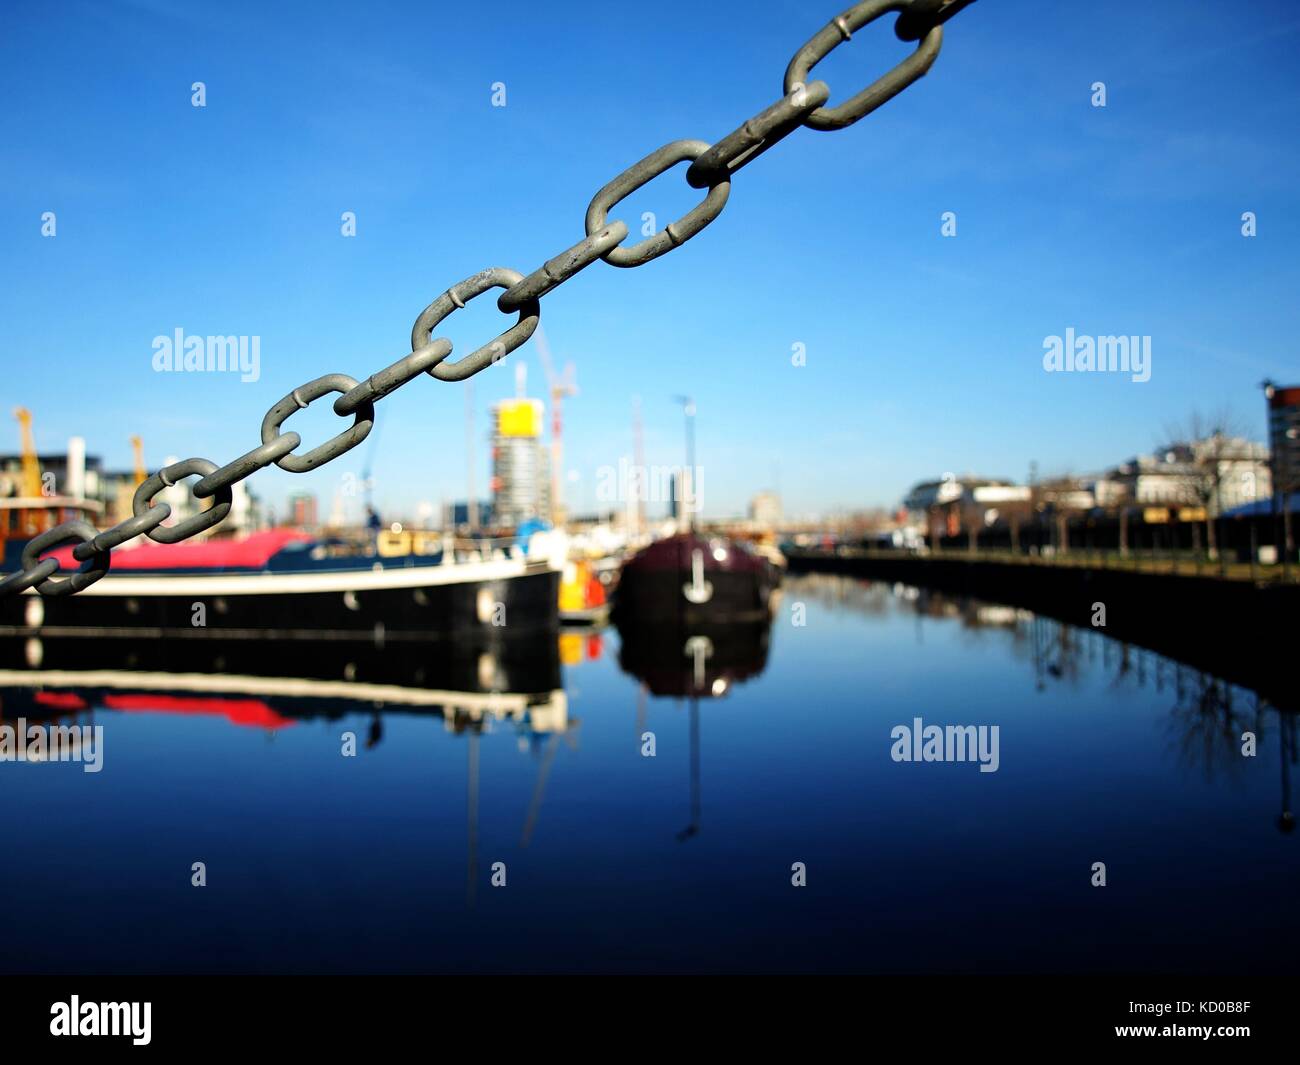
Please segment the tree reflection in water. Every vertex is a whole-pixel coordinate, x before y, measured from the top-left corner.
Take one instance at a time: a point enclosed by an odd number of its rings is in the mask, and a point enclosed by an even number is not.
[[[1186,768],[1203,771],[1206,780],[1243,781],[1247,766],[1242,754],[1247,732],[1254,736],[1256,757],[1278,757],[1281,775],[1281,803],[1276,825],[1281,832],[1291,833],[1295,822],[1291,796],[1291,770],[1300,760],[1296,709],[1275,706],[1256,692],[1223,680],[1195,667],[1105,635],[1102,629],[1084,629],[1016,607],[993,604],[927,589],[826,574],[803,574],[787,582],[785,596],[813,602],[830,611],[878,617],[899,608],[916,612],[918,642],[923,642],[921,619],[957,620],[972,643],[995,637],[1008,642],[1013,658],[1031,663],[1040,694],[1061,683],[1075,688],[1090,674],[1110,677],[1110,690],[1149,689],[1172,697],[1168,725],[1172,748]]]

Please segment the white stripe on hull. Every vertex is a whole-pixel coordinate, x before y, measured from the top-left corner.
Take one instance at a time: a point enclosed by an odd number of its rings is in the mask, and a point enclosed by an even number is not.
[[[520,558],[477,562],[370,570],[335,570],[298,573],[190,574],[129,576],[110,574],[81,592],[77,596],[143,597],[166,596],[197,598],[212,596],[299,594],[414,588],[508,579],[553,570],[549,563],[527,563]],[[35,588],[25,594],[36,595]]]
[[[451,707],[476,714],[489,713],[495,716],[520,716],[526,711],[553,708],[565,698],[562,691],[542,693],[546,698],[525,694],[442,691],[374,683],[233,675],[156,673],[109,670],[70,671],[66,670],[0,670],[0,687],[57,688],[101,688],[139,692],[195,692],[208,694],[335,698],[392,703],[414,706]]]

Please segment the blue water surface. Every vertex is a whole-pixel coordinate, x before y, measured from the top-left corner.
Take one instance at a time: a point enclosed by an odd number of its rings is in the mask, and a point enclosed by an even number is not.
[[[834,577],[787,580],[760,673],[740,681],[706,675],[706,697],[654,696],[619,666],[618,633],[582,640],[564,670],[565,729],[358,699],[337,719],[293,716],[293,699],[272,700],[278,724],[236,724],[223,712],[175,712],[175,705],[88,708],[75,719],[104,726],[102,772],[86,774],[78,764],[1,763],[0,969],[11,972],[499,972],[669,971],[928,972],[1267,972],[1287,970],[1300,937],[1295,899],[1300,841],[1286,829],[1297,747],[1294,719],[1193,668],[1022,612]],[[923,723],[998,726],[1000,765],[893,761],[891,729]],[[6,723],[24,685],[11,670],[0,693]],[[691,689],[694,661],[681,653],[682,692]],[[341,755],[345,731],[359,737],[356,757]],[[193,862],[205,863],[207,886],[191,886]],[[1257,755],[1242,756],[1244,731],[1257,735]],[[493,886],[493,863],[504,863],[505,886]],[[1105,863],[1106,886],[1093,886],[1096,862]],[[66,676],[43,691],[77,691]],[[806,886],[793,885],[795,863],[804,863]],[[383,736],[365,746],[376,719]]]

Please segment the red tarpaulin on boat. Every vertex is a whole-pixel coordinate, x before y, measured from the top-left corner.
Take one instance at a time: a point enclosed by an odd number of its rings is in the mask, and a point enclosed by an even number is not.
[[[112,570],[192,568],[262,568],[269,559],[288,544],[313,539],[308,534],[292,529],[273,529],[255,533],[237,540],[188,541],[169,545],[146,540],[138,546],[114,550],[112,558]],[[57,558],[63,570],[75,570],[81,565],[72,558],[73,547],[69,546],[43,556]]]

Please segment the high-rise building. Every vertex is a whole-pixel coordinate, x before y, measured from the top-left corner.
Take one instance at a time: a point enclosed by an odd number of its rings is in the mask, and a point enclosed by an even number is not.
[[[548,458],[542,442],[543,406],[540,400],[518,398],[498,402],[493,408],[492,451],[492,492],[494,521],[501,526],[514,527],[531,518],[548,518],[550,513],[550,483]]]
[[[1266,381],[1265,390],[1269,412],[1270,467],[1271,471],[1269,491],[1260,493],[1261,498],[1268,498],[1274,491],[1285,496],[1300,490],[1300,387],[1282,387]]]
[[[289,519],[289,524],[299,527],[314,527],[317,523],[317,501],[314,495],[303,492],[295,492],[288,497]]]
[[[759,525],[771,528],[780,524],[782,517],[781,499],[774,492],[762,491],[752,497],[749,506],[749,519]]]

